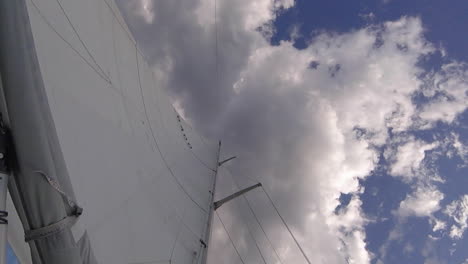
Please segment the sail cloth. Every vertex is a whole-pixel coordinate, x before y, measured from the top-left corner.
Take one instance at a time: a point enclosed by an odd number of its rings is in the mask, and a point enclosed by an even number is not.
[[[34,263],[93,263],[200,263],[205,250],[202,241],[206,236],[219,151],[218,144],[203,139],[179,116],[162,90],[154,84],[156,77],[146,62],[113,1],[109,0],[16,0],[0,2],[0,67],[18,162],[15,172],[12,197],[18,210],[25,229],[34,233],[27,233]]]

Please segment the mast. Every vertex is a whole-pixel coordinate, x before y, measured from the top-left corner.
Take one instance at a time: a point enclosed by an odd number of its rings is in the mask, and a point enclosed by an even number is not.
[[[201,260],[201,264],[206,264],[207,260],[208,252],[208,248],[209,242],[211,238],[212,228],[212,222],[215,208],[214,201],[214,195],[215,195],[218,171],[218,169],[220,165],[219,159],[221,147],[221,141],[219,141],[216,166],[214,174],[214,179],[212,187],[210,192],[211,196],[210,203],[210,207],[208,219],[206,227],[204,240],[202,244],[203,247],[204,245],[205,250],[203,250],[203,254]]]

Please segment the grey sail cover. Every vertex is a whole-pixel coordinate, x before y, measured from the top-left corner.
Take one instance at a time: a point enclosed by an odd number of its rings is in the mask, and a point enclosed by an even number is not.
[[[17,0],[0,2],[0,69],[17,159],[10,191],[26,232],[34,263],[118,263],[203,263],[205,253],[204,240],[207,236],[219,150],[218,143],[204,140],[179,116],[162,90],[154,84],[161,76],[151,70],[112,0]]]

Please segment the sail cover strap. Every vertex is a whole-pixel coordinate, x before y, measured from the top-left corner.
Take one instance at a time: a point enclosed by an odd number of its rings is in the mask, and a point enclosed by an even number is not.
[[[33,240],[37,240],[45,238],[54,235],[63,231],[72,226],[76,223],[78,219],[78,215],[71,215],[73,216],[68,216],[65,218],[57,222],[47,226],[41,228],[30,230],[26,230],[25,233],[25,242],[29,242]]]
[[[78,218],[82,213],[83,209],[68,195],[62,190],[58,182],[53,179],[46,174],[42,171],[34,171],[44,177],[51,187],[52,187],[60,194],[63,196],[71,210],[71,215],[66,217],[61,220],[57,222],[44,227],[39,228],[25,231],[25,241],[28,242],[32,240],[36,240],[40,239],[56,234],[65,230],[73,226],[77,222]]]

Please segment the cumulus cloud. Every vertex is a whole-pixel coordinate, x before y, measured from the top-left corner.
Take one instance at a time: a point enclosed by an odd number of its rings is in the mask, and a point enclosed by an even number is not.
[[[427,187],[419,187],[416,191],[409,195],[401,202],[399,207],[397,213],[400,217],[418,216],[420,217],[425,216],[429,216],[436,211],[440,210],[440,201],[445,197],[442,193],[432,186]],[[435,230],[441,227],[441,225],[436,223],[437,227],[438,228],[434,227]]]
[[[446,123],[451,123],[455,121],[457,116],[468,108],[468,83],[466,82],[468,75],[467,64],[455,61],[450,63],[443,65],[440,71],[436,72],[432,72],[428,74],[422,93],[430,102],[421,106],[418,114],[421,124],[421,128],[429,128],[434,126],[437,121],[440,121]]]
[[[468,165],[468,145],[462,141],[460,139],[460,135],[456,133],[452,132],[450,136],[448,139],[449,151],[448,149],[447,153],[449,157],[457,156],[462,160],[463,164],[459,165],[462,167]]]
[[[437,142],[427,143],[421,140],[416,140],[412,139],[407,142],[398,146],[395,152],[391,154],[389,158],[393,161],[390,167],[390,175],[401,177],[408,181],[416,177],[425,177],[424,173],[427,173],[427,170],[422,163],[426,156],[426,152],[434,149],[439,145]]]
[[[449,216],[454,223],[450,228],[450,232],[449,234],[451,238],[456,239],[461,239],[464,233],[468,226],[468,195],[463,195],[460,199],[452,202],[445,208],[444,213]]]
[[[367,220],[361,209],[360,182],[372,173],[379,161],[379,148],[389,142],[389,133],[402,133],[410,129],[429,126],[437,120],[453,122],[462,110],[460,106],[452,111],[429,87],[425,93],[432,105],[422,107],[414,103],[413,96],[430,82],[420,77],[426,72],[418,65],[421,59],[432,54],[436,50],[423,36],[424,30],[419,18],[407,17],[342,34],[323,33],[315,37],[305,49],[297,50],[291,42],[285,41],[274,47],[268,41],[274,30],[272,23],[279,11],[293,6],[294,1],[253,0],[217,1],[217,25],[214,18],[213,0],[160,0],[151,2],[151,22],[139,11],[141,7],[132,6],[122,0],[120,4],[134,34],[155,72],[155,82],[167,90],[187,119],[206,136],[223,140],[223,153],[238,155],[229,167],[241,183],[246,183],[244,175],[260,179],[268,189],[313,263],[370,263],[372,255],[366,248],[366,235],[364,230]],[[251,196],[257,200],[257,210],[267,233],[273,237],[285,263],[304,263],[303,259],[287,234],[278,228],[279,224],[259,193]],[[393,167],[394,175],[414,175],[426,152],[437,145],[414,140],[398,148]],[[434,212],[443,196],[439,191],[430,188],[417,190],[402,203],[400,214],[422,216]],[[247,235],[245,226],[239,225],[242,214],[237,207],[227,206],[220,209],[232,229],[245,257],[250,258],[258,254]],[[463,87],[463,79],[458,75],[460,67],[448,66],[442,71],[431,75],[440,89],[453,96],[459,92],[450,89],[449,79],[458,77],[457,87]],[[237,257],[227,251],[228,243],[218,224],[215,229],[210,259],[212,263],[223,263],[225,256]],[[341,194],[352,194],[352,200],[338,210]],[[229,194],[233,188],[224,188],[221,179],[217,194]],[[216,53],[216,38],[220,47]],[[441,110],[447,114],[436,115]]]
[[[447,225],[444,221],[437,219],[434,218],[432,219],[431,220],[433,227],[432,231],[435,232],[439,231],[440,230],[445,230],[445,229]]]

